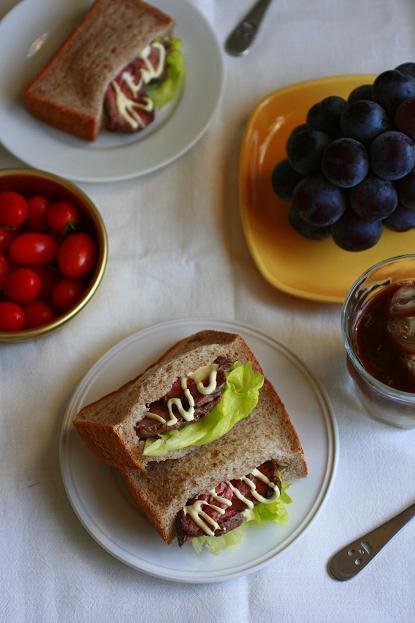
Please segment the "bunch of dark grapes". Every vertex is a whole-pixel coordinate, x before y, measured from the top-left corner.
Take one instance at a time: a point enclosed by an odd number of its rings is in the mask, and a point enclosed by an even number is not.
[[[291,201],[288,216],[291,226],[302,235],[313,240],[321,240],[331,235],[338,246],[349,251],[360,251],[374,246],[381,237],[383,225],[399,233],[415,227],[415,63],[408,62],[380,74],[372,85],[366,84],[355,88],[350,94],[347,101],[337,96],[328,97],[314,105],[308,112],[306,122],[293,130],[287,141],[287,158],[275,165],[271,180],[274,191],[282,199]]]

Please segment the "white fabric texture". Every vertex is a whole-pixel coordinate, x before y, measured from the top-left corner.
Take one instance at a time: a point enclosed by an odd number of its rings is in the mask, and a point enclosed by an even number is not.
[[[99,208],[105,220],[110,240],[110,257],[104,281],[88,307],[63,329],[37,341],[0,346],[0,586],[0,621],[4,623],[146,621],[177,623],[210,622],[231,623],[355,621],[386,623],[414,621],[415,605],[413,585],[415,523],[409,524],[359,576],[347,583],[334,582],[326,572],[326,561],[340,547],[374,527],[414,501],[415,433],[395,430],[369,420],[362,413],[345,370],[338,305],[324,305],[296,299],[274,289],[259,275],[245,244],[238,211],[238,154],[244,123],[258,100],[278,87],[315,77],[351,73],[378,72],[414,58],[415,7],[412,0],[274,0],[254,48],[246,58],[225,58],[227,77],[224,99],[206,135],[189,153],[168,167],[146,177],[118,183],[81,185]],[[74,389],[92,364],[109,348],[127,335],[154,323],[182,317],[203,317],[243,321],[278,339],[300,356],[321,381],[332,400],[340,429],[340,457],[336,479],[329,499],[304,536],[285,553],[257,574],[220,584],[203,586],[168,583],[137,573],[105,553],[86,533],[67,501],[59,473],[57,442],[63,411]],[[251,5],[253,0],[199,0],[198,5],[211,21],[221,41]],[[22,165],[0,147],[0,166]],[[16,2],[0,0],[0,17]]]

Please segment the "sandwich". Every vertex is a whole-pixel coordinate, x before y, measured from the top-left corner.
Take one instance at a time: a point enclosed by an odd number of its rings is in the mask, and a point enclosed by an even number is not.
[[[143,470],[150,464],[179,458],[206,444],[212,444],[249,419],[260,399],[264,382],[261,366],[241,336],[225,332],[206,330],[187,337],[170,348],[160,359],[141,374],[115,391],[84,407],[75,417],[74,424],[78,432],[88,446],[100,460],[115,467]]]
[[[189,455],[177,460],[151,464],[146,471],[141,472],[123,468],[120,473],[133,499],[167,544],[177,539],[179,545],[191,541],[197,552],[205,546],[215,553],[224,547],[240,541],[242,531],[249,525],[266,521],[285,521],[287,514],[285,504],[291,501],[286,492],[287,481],[307,476],[307,468],[301,444],[285,409],[271,384],[266,379],[258,403],[253,413],[226,435],[211,445],[200,447]]]
[[[174,20],[158,9],[140,0],[96,0],[87,12],[80,23],[69,35],[43,68],[24,89],[25,104],[32,114],[52,126],[85,140],[94,141],[103,125],[110,131],[126,133],[141,131],[154,120],[156,110],[174,99],[177,95],[183,82],[184,66],[179,39],[172,37]]]

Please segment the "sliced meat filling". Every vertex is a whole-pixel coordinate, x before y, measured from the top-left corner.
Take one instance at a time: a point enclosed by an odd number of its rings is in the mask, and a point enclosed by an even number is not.
[[[163,81],[167,74],[167,67],[166,60],[170,45],[168,41],[149,45],[146,49],[145,59],[141,56],[135,59],[122,69],[119,73],[111,82],[107,88],[104,98],[104,107],[106,114],[105,125],[108,130],[126,133],[136,132],[143,129],[154,120],[155,113],[153,101],[148,97],[147,87]],[[161,51],[160,46],[165,50]]]
[[[255,486],[255,493],[265,499],[271,498],[274,494],[278,497],[281,487],[281,482],[278,476],[278,464],[273,460],[268,460],[256,469],[279,489],[277,490],[255,474],[250,473],[243,479],[235,479],[230,481],[222,482],[209,492],[200,495],[196,498],[190,500],[184,509],[179,512],[176,518],[176,530],[178,542],[180,546],[191,538],[205,535],[218,536],[230,531],[242,524],[244,520],[243,512],[250,506],[258,504],[261,500],[253,495],[253,490],[246,480],[251,481]],[[205,529],[197,523],[192,516],[195,509],[200,521],[205,525]]]
[[[137,434],[140,439],[145,439],[157,436],[159,434],[176,429],[179,429],[186,425],[199,420],[207,415],[219,401],[226,386],[226,372],[231,368],[232,364],[224,357],[218,357],[213,363],[218,364],[216,380],[216,387],[213,392],[206,395],[199,392],[193,379],[188,378],[187,383],[187,387],[194,401],[194,415],[192,420],[188,422],[181,416],[175,407],[174,413],[177,418],[177,422],[173,424],[166,424],[170,419],[170,415],[168,405],[168,401],[172,398],[180,398],[184,409],[186,410],[190,407],[188,401],[184,394],[182,387],[180,378],[175,381],[170,391],[160,399],[146,406],[149,412],[159,417],[164,421],[159,421],[153,418],[146,416],[141,420],[136,423],[135,428]]]

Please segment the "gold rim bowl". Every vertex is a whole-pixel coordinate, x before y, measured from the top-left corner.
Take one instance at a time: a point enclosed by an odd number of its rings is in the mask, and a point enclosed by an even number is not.
[[[72,202],[77,208],[97,244],[98,254],[96,267],[84,294],[77,304],[66,312],[58,316],[51,322],[45,325],[31,329],[9,332],[0,331],[0,343],[17,342],[34,339],[50,332],[60,327],[79,313],[93,297],[101,282],[105,271],[108,255],[108,239],[104,222],[97,208],[88,196],[74,184],[63,178],[48,172],[32,169],[11,168],[0,170],[0,192],[7,190],[19,192],[26,196],[38,194],[43,194],[52,201],[63,200]]]

